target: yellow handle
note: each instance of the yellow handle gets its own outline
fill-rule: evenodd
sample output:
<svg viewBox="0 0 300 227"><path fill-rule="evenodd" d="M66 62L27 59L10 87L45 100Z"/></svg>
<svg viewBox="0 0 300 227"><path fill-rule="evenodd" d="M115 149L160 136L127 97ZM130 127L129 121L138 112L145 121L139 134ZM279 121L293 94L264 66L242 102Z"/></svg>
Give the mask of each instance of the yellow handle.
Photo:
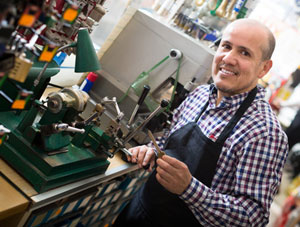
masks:
<svg viewBox="0 0 300 227"><path fill-rule="evenodd" d="M229 19L232 13L233 8L236 2L236 0L230 0L229 4L228 4L226 9L226 13L224 17L228 19Z"/></svg>
<svg viewBox="0 0 300 227"><path fill-rule="evenodd" d="M216 15L220 17L224 17L226 11L227 3L228 5L228 0L223 0L222 2L216 11Z"/></svg>
<svg viewBox="0 0 300 227"><path fill-rule="evenodd" d="M196 6L200 6L206 1L204 0L196 0L195 3Z"/></svg>

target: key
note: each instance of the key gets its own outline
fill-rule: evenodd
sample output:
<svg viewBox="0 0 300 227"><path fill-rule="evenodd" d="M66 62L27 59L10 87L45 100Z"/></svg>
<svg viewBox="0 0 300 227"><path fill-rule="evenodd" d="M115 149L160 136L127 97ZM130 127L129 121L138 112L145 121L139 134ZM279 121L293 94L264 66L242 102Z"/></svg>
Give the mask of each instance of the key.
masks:
<svg viewBox="0 0 300 227"><path fill-rule="evenodd" d="M148 135L153 143L158 153L158 158L162 158L163 155L165 155L165 152L162 151L157 144L155 139L151 131L149 129L148 131Z"/></svg>

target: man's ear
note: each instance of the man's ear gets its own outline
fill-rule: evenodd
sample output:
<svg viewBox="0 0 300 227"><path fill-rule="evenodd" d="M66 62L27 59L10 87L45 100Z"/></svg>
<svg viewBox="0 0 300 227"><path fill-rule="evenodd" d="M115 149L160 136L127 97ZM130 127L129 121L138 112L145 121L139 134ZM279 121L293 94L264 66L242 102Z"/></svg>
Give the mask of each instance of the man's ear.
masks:
<svg viewBox="0 0 300 227"><path fill-rule="evenodd" d="M259 80L260 79L265 75L268 73L271 68L273 64L272 60L270 59L265 61L262 63L262 68L258 76Z"/></svg>

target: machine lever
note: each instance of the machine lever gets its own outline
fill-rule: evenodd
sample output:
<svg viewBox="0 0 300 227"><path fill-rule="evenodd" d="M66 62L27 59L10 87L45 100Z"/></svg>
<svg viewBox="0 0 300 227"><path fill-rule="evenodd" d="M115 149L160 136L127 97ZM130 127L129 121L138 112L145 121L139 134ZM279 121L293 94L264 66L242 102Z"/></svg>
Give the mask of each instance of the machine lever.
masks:
<svg viewBox="0 0 300 227"><path fill-rule="evenodd" d="M143 103L146 97L150 90L150 87L148 85L144 85L144 88L142 93L138 101L137 105L136 105L132 114L128 123L128 127L130 127L131 126L134 119L139 108Z"/></svg>
<svg viewBox="0 0 300 227"><path fill-rule="evenodd" d="M87 125L93 121L93 120L99 116L99 114L100 113L96 112L92 114L89 118L84 121L84 124Z"/></svg>
<svg viewBox="0 0 300 227"><path fill-rule="evenodd" d="M59 131L63 131L74 132L78 132L82 134L86 131L84 129L80 129L78 128L72 127L65 123L59 123L61 124L56 124L55 127L56 130Z"/></svg>
<svg viewBox="0 0 300 227"><path fill-rule="evenodd" d="M141 129L158 113L164 108L168 106L169 102L170 101L164 100L162 100L160 106L157 107L140 125L127 135L123 141L123 143L124 145L132 139L139 131Z"/></svg>
<svg viewBox="0 0 300 227"><path fill-rule="evenodd" d="M139 106L142 105L142 104L144 101L146 97L150 90L150 86L146 85L144 85L144 88L142 93L138 101L138 104Z"/></svg>

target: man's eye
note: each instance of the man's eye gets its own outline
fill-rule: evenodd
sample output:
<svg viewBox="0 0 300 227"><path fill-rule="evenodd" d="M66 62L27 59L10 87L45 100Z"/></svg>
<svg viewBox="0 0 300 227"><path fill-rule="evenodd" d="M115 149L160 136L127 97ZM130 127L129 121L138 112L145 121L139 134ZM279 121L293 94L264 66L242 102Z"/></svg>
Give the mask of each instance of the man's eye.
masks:
<svg viewBox="0 0 300 227"><path fill-rule="evenodd" d="M250 53L247 51L241 51L241 54L245 56L250 56Z"/></svg>
<svg viewBox="0 0 300 227"><path fill-rule="evenodd" d="M223 44L222 47L224 49L231 49L231 46L227 44Z"/></svg>

